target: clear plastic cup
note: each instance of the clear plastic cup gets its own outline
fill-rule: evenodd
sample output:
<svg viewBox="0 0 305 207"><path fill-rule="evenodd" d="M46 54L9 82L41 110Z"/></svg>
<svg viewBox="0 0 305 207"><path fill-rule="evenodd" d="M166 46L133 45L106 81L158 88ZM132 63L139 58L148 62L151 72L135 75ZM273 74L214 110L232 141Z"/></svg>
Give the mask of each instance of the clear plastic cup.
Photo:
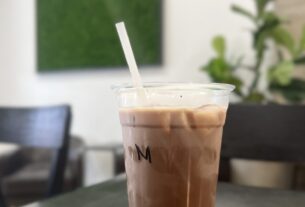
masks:
<svg viewBox="0 0 305 207"><path fill-rule="evenodd" d="M139 89L126 85L114 86L119 104L119 113L122 130L125 154L125 164L127 179L129 207L214 207L219 164L222 133L229 101L229 96L235 87L227 84L203 84L181 83L147 83L141 93Z"/></svg>

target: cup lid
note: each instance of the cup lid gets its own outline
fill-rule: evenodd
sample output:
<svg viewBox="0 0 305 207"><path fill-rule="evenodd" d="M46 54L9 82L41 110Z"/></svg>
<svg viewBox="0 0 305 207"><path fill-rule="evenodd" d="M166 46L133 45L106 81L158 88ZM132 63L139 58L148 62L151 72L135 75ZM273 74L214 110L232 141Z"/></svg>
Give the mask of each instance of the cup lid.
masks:
<svg viewBox="0 0 305 207"><path fill-rule="evenodd" d="M149 90L171 91L190 91L194 92L195 91L210 92L220 94L228 94L234 90L235 86L230 84L218 83L209 83L207 84L187 82L147 82L143 84L143 88ZM138 88L133 86L134 85L124 83L124 84L113 85L111 88L116 92L119 93L130 92L138 90Z"/></svg>

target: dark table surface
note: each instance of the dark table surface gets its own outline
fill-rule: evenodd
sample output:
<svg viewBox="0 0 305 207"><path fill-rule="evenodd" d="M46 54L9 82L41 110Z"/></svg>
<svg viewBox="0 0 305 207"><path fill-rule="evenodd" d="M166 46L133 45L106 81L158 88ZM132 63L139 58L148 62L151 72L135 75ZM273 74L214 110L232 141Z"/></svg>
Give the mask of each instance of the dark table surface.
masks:
<svg viewBox="0 0 305 207"><path fill-rule="evenodd" d="M305 206L305 191L295 191L277 190L258 188L237 186L232 184L224 183L219 183L218 186L216 207L301 207ZM114 179L91 187L83 188L67 194L59 196L49 200L28 205L25 207L128 207L126 188L126 178L122 176Z"/></svg>

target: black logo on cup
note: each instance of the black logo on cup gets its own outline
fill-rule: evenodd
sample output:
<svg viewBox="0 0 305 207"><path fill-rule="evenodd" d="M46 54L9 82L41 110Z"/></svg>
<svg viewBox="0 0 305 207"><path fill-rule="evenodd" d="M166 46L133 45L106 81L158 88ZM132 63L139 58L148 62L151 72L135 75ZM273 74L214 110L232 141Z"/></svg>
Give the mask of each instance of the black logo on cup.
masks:
<svg viewBox="0 0 305 207"><path fill-rule="evenodd" d="M149 147L146 148L145 153L142 152L140 147L136 144L135 145L137 152L138 160L140 161L142 156L143 159L144 157L144 159L149 161L149 163L152 163L151 152Z"/></svg>

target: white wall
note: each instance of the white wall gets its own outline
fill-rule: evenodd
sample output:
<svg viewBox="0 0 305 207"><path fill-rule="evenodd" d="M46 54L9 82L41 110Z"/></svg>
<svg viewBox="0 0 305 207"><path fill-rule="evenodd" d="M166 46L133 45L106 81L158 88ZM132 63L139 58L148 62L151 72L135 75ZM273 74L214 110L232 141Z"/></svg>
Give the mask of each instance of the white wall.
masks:
<svg viewBox="0 0 305 207"><path fill-rule="evenodd" d="M111 84L130 81L127 67L119 70L105 70L85 72L70 72L51 74L37 74L35 63L35 5L35 0L0 0L0 105L33 105L63 103L70 103L73 107L74 116L72 132L81 136L91 145L108 142L120 142L120 130L117 116L115 99L110 89ZM238 0L164 0L164 64L161 68L142 71L143 79L147 81L187 81L208 82L207 77L199 71L199 67L213 54L210 45L210 40L214 34L224 34L228 37L230 50L240 54L246 52L251 55L250 36L246 30L252 26L248 21L230 12L230 5L234 2L253 10L252 1Z"/></svg>

